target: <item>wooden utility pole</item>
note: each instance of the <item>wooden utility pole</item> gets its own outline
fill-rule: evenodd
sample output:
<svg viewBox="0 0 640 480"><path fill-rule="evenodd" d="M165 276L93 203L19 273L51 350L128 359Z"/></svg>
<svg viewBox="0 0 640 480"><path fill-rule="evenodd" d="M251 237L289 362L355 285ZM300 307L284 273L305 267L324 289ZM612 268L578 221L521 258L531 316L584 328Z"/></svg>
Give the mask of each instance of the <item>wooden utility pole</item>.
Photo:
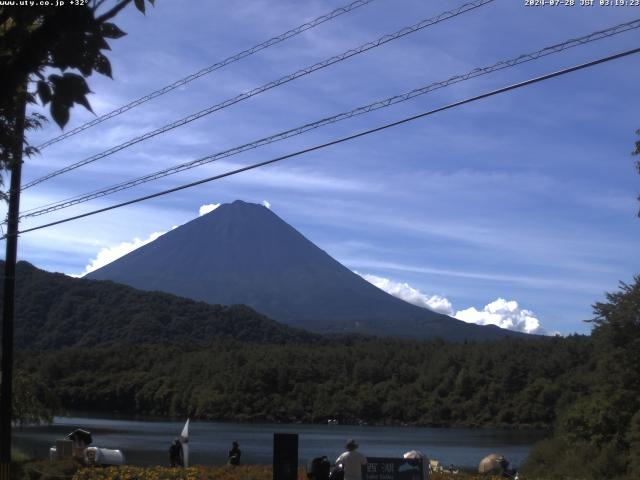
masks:
<svg viewBox="0 0 640 480"><path fill-rule="evenodd" d="M15 276L17 256L19 206L26 108L26 92L24 88L17 94L14 129L14 141L10 169L11 174L7 223L6 249L3 295L2 339L1 375L0 394L0 480L10 480L12 420L13 345L15 282Z"/></svg>

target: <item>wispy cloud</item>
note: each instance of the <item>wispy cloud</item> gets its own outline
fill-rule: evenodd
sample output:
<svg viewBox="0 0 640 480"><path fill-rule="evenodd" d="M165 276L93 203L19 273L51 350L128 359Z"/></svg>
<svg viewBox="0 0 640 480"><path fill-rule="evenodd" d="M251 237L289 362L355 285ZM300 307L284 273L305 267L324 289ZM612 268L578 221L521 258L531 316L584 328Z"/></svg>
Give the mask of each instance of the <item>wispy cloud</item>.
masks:
<svg viewBox="0 0 640 480"><path fill-rule="evenodd" d="M353 267L362 268L374 268L424 274L431 274L480 280L486 280L505 283L516 283L538 288L548 288L552 287L567 290L592 290L599 291L600 285L577 281L570 284L561 279L554 279L546 277L535 277L523 275L510 275L489 273L476 271L454 270L404 264L395 262L380 261L365 259L352 258L347 260L347 264Z"/></svg>

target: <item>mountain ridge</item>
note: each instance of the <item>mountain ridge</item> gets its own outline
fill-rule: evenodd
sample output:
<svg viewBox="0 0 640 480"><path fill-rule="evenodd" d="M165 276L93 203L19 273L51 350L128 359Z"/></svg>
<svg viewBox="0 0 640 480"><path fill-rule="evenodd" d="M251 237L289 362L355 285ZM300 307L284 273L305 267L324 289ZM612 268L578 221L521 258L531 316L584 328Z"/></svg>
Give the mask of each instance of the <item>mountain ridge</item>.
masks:
<svg viewBox="0 0 640 480"><path fill-rule="evenodd" d="M163 344L168 343L204 347L213 341L232 340L246 342L282 344L287 343L312 343L320 341L320 336L279 323L243 305L221 306L192 300L161 292L146 292L112 282L69 277L61 273L52 273L39 269L25 261L19 261L16 269L15 328L14 342L17 349L56 349L68 347L106 347L120 345L135 345L145 343ZM4 261L0 260L0 268L4 268Z"/></svg>

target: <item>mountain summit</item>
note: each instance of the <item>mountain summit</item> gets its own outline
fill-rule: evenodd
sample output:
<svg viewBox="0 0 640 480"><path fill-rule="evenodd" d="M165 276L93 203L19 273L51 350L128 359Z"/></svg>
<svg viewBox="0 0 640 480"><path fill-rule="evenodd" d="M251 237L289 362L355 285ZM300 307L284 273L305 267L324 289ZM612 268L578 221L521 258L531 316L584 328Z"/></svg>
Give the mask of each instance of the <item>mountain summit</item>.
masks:
<svg viewBox="0 0 640 480"><path fill-rule="evenodd" d="M264 206L238 201L224 204L211 212L172 230L150 243L87 275L89 279L110 280L144 290L157 290L213 304L244 304L274 319L294 326L325 333L349 332L419 338L438 337L451 340L485 340L520 334L495 327L469 324L405 302L382 291L339 263Z"/></svg>

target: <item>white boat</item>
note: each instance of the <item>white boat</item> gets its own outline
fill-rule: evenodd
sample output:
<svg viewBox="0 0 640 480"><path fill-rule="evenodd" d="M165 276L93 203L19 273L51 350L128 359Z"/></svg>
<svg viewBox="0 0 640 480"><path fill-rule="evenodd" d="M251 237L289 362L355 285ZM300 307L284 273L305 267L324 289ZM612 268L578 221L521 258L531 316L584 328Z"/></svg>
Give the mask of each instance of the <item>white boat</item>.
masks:
<svg viewBox="0 0 640 480"><path fill-rule="evenodd" d="M182 448L183 454L184 468L189 466L189 448L188 444L189 434L189 419L187 419L179 438Z"/></svg>

